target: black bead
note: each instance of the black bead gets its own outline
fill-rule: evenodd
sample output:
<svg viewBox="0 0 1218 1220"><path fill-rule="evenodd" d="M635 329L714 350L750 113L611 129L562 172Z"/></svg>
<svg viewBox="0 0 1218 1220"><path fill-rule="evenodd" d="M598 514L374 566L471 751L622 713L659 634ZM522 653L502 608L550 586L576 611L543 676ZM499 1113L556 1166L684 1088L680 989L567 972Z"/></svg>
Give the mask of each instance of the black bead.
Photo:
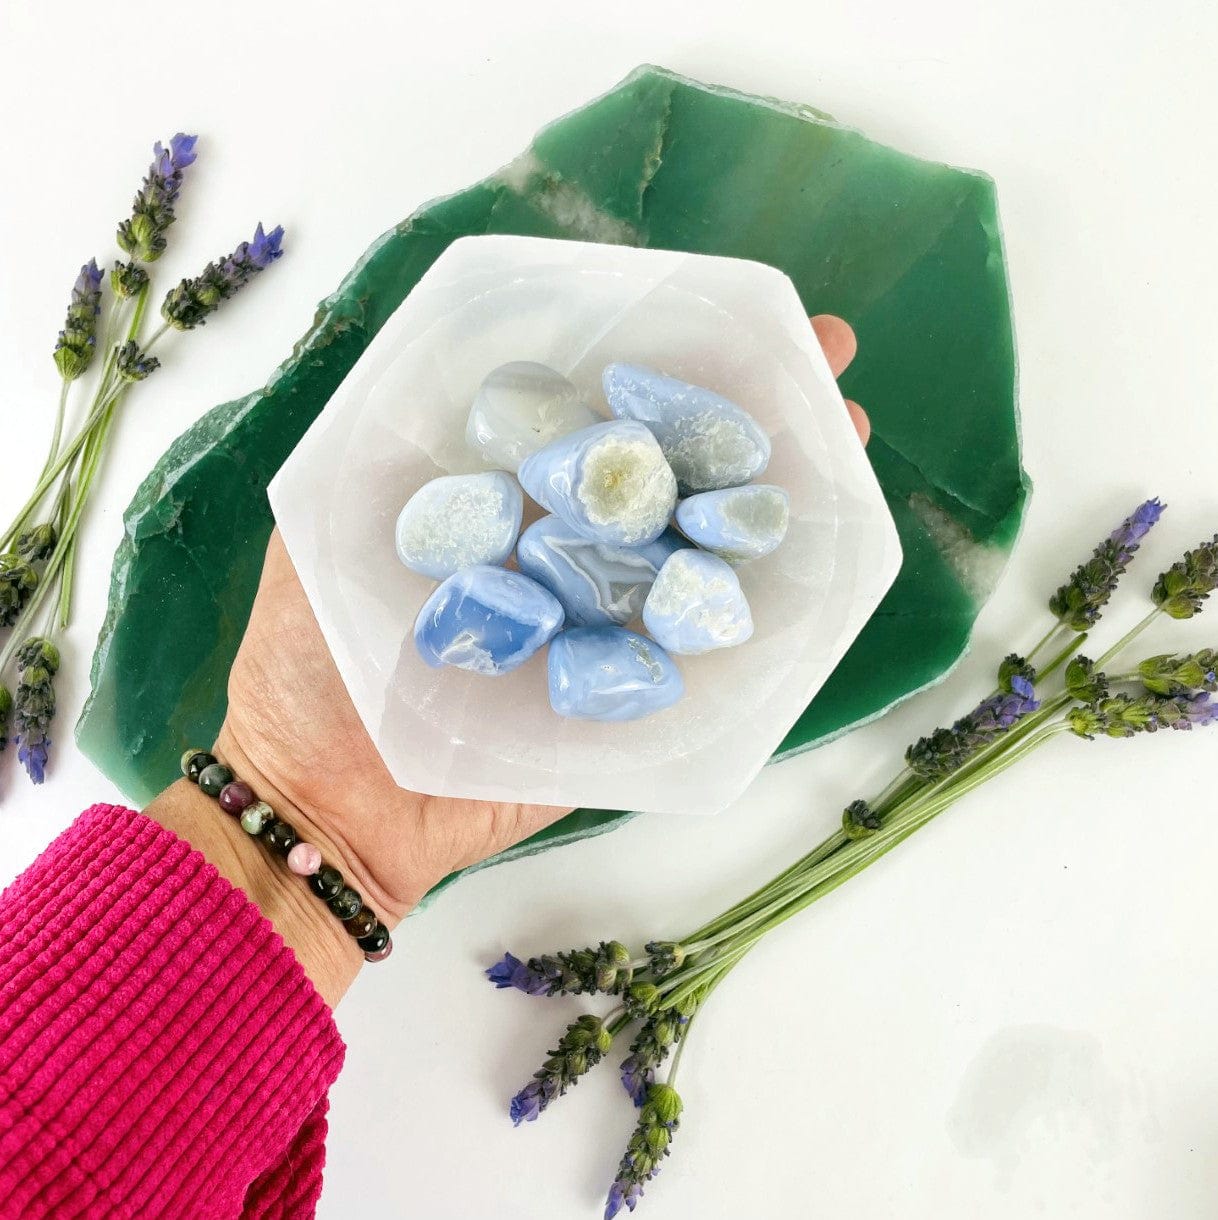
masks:
<svg viewBox="0 0 1218 1220"><path fill-rule="evenodd" d="M390 935L389 930L379 921L373 931L367 935L357 938L357 945L366 952L380 952L389 941Z"/></svg>
<svg viewBox="0 0 1218 1220"><path fill-rule="evenodd" d="M345 921L345 927L352 936L357 938L372 933L378 921L373 911L366 907L362 907L356 913Z"/></svg>
<svg viewBox="0 0 1218 1220"><path fill-rule="evenodd" d="M281 855L286 856L291 849L298 841L298 837L294 829L287 822L277 819L270 822L261 833L262 841Z"/></svg>
<svg viewBox="0 0 1218 1220"><path fill-rule="evenodd" d="M210 764L201 771L197 781L201 790L209 796L218 797L220 792L234 777L233 772L226 766L213 760Z"/></svg>
<svg viewBox="0 0 1218 1220"><path fill-rule="evenodd" d="M189 761L186 776L192 782L198 783L203 770L217 762L216 758L209 753L201 752L193 755Z"/></svg>
<svg viewBox="0 0 1218 1220"><path fill-rule="evenodd" d="M339 892L328 900L328 905L331 911L342 920L349 919L359 911L362 905L362 898L360 894L349 886L344 886Z"/></svg>
<svg viewBox="0 0 1218 1220"><path fill-rule="evenodd" d="M320 898L328 900L341 891L344 886L344 880L340 871L332 866L323 864L318 872L306 878L313 893Z"/></svg>

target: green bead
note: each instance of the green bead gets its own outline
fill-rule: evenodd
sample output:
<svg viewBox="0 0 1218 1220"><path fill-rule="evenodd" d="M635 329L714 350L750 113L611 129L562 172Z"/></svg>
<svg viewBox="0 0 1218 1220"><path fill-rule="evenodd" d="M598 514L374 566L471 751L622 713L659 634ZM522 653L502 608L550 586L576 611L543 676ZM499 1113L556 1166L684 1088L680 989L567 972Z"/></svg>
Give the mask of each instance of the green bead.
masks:
<svg viewBox="0 0 1218 1220"><path fill-rule="evenodd" d="M344 885L344 880L340 871L333 866L323 864L319 870L308 878L308 884L313 893L320 898L328 900L340 892Z"/></svg>
<svg viewBox="0 0 1218 1220"><path fill-rule="evenodd" d="M259 801L245 808L240 817L240 822L243 829L252 836L259 835L267 824L274 819L274 810L265 802Z"/></svg>
<svg viewBox="0 0 1218 1220"><path fill-rule="evenodd" d="M204 755L207 752L197 747L188 748L181 756L180 765L182 775L189 778L191 775L191 761L198 756Z"/></svg>
<svg viewBox="0 0 1218 1220"><path fill-rule="evenodd" d="M198 783L201 790L209 796L217 797L224 786L233 780L234 776L232 771L222 763L212 762L201 770L198 777Z"/></svg>
<svg viewBox="0 0 1218 1220"><path fill-rule="evenodd" d="M287 823L281 820L273 820L264 830L262 836L264 843L284 857L299 840L295 830Z"/></svg>
<svg viewBox="0 0 1218 1220"><path fill-rule="evenodd" d="M339 892L328 900L328 905L330 909L336 916L344 921L353 917L359 912L362 905L362 898L360 894L349 886L344 886Z"/></svg>
<svg viewBox="0 0 1218 1220"><path fill-rule="evenodd" d="M194 752L187 761L185 772L186 778L192 782L197 783L203 770L217 761L213 755L207 752Z"/></svg>

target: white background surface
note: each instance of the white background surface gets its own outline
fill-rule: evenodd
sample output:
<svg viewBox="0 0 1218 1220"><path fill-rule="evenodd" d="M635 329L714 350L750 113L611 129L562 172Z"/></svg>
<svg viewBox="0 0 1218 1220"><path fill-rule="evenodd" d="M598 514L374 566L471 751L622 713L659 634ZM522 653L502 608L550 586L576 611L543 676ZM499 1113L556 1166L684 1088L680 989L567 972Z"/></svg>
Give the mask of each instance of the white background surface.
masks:
<svg viewBox="0 0 1218 1220"><path fill-rule="evenodd" d="M594 1217L634 1119L604 1068L534 1126L513 1132L504 1109L577 1004L493 992L479 973L507 945L524 954L613 935L635 942L695 926L831 828L844 801L875 786L911 736L963 709L988 682L989 659L1040 635L1040 604L1059 576L1143 494L1161 493L1172 505L1129 592L1218 523L1215 333L1215 10L1201 0L1135 5L961 3L612 5L585 12L570 4L229 3L186 6L6 3L0 20L0 260L5 268L0 303L0 517L13 510L43 449L56 384L49 354L75 270L93 252L104 258L155 140L182 128L203 134L163 275L177 277L231 246L259 219L287 225L289 254L267 279L170 352L169 366L134 396L86 532L53 782L33 793L6 759L0 774L0 875L12 876L86 803L116 795L69 746L125 502L151 461L205 408L257 386L308 325L313 309L374 237L428 197L462 187L520 152L536 128L650 60L708 80L808 102L910 152L988 169L998 180L1016 304L1027 464L1038 486L1017 558L978 627L976 651L948 684L843 742L767 771L744 800L716 820L642 818L613 836L470 878L399 935L394 959L362 978L337 1014L350 1051L334 1100L322 1217ZM947 816L752 954L700 1019L681 1070L687 1109L675 1153L643 1204L650 1217L1185 1218L1213 1216L1218 1185L1218 1067L1214 914L1216 738L1193 734L1122 743L1062 741ZM1218 610L1163 641L1215 642ZM1110 627L1141 614L1131 596Z"/></svg>

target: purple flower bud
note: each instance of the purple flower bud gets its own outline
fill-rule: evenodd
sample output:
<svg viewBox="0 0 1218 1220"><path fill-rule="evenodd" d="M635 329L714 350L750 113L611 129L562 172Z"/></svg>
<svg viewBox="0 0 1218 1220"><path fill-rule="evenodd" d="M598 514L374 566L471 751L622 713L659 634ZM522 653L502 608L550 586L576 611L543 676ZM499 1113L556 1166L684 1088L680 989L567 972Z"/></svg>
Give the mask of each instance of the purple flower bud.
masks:
<svg viewBox="0 0 1218 1220"><path fill-rule="evenodd" d="M159 142L155 143L153 161L139 191L134 198L131 218L120 223L116 232L119 247L132 258L145 262L154 261L160 257L167 245L165 233L175 219L174 206L181 190L184 170L194 162L197 136L178 133L172 137L168 150Z"/></svg>
<svg viewBox="0 0 1218 1220"><path fill-rule="evenodd" d="M100 285L102 274L95 260L91 260L82 266L73 286L64 328L59 333L53 355L62 377L68 382L85 373L91 360L95 346L96 320L100 312Z"/></svg>
<svg viewBox="0 0 1218 1220"><path fill-rule="evenodd" d="M1059 588L1049 602L1050 610L1066 625L1078 632L1089 630L1097 621L1144 537L1158 521L1165 507L1156 497L1144 502L1109 535L1094 551L1092 557L1077 568L1066 583Z"/></svg>
<svg viewBox="0 0 1218 1220"><path fill-rule="evenodd" d="M205 323L206 318L254 277L282 255L283 229L280 225L267 234L260 222L251 241L242 243L229 255L208 264L200 275L190 280L184 280L167 294L161 311L166 322L180 330L188 330Z"/></svg>

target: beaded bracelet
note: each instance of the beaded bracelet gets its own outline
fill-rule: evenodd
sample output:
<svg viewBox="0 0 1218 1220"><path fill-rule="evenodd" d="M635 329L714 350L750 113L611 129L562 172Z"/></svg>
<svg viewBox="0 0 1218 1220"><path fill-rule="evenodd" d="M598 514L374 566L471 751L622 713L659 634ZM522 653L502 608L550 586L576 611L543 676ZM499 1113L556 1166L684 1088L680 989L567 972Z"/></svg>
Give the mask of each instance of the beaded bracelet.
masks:
<svg viewBox="0 0 1218 1220"><path fill-rule="evenodd" d="M381 962L390 955L393 945L388 929L366 905L358 892L346 884L341 871L323 862L318 847L300 840L293 826L277 816L268 804L258 799L249 785L236 779L232 771L205 750L189 749L181 757L182 774L208 795L216 798L223 811L239 818L242 828L251 836L259 838L286 860L288 868L294 873L305 878L313 894L325 902L356 941L368 962Z"/></svg>

